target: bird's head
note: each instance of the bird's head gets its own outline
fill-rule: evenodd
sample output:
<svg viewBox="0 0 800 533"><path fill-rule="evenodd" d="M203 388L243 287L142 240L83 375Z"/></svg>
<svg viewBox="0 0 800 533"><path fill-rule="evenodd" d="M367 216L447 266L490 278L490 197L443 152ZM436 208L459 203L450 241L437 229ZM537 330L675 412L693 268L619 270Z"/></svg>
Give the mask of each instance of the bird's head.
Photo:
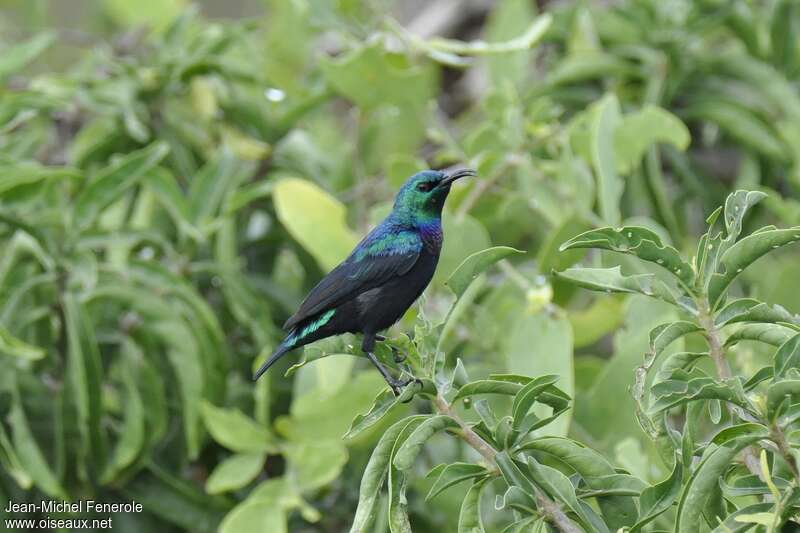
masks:
<svg viewBox="0 0 800 533"><path fill-rule="evenodd" d="M449 172L434 170L427 170L414 174L407 180L398 193L394 205L394 212L414 218L421 218L440 217L444 203L450 191L451 185L455 180L469 176L476 176L476 171L469 169L462 169Z"/></svg>

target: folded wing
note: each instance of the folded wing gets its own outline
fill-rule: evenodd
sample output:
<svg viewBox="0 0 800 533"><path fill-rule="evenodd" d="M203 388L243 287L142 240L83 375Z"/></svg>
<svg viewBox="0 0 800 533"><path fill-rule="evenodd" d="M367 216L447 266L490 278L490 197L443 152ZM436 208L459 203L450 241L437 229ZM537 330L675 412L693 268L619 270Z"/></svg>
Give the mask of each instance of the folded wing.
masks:
<svg viewBox="0 0 800 533"><path fill-rule="evenodd" d="M418 260L422 247L422 241L418 234L406 231L398 233L385 232L369 234L355 249L347 259L335 268L314 287L305 299L296 313L287 320L283 327L287 330L327 309L334 308L364 292L383 285L393 278L407 273Z"/></svg>

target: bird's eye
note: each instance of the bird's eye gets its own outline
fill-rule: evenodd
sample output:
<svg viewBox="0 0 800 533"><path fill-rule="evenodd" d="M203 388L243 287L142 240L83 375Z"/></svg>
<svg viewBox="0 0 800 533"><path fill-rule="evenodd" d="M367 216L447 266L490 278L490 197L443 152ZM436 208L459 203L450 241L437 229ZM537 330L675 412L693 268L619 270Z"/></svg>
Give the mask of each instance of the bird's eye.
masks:
<svg viewBox="0 0 800 533"><path fill-rule="evenodd" d="M422 182L417 185L416 189L423 192L427 192L429 191L433 188L433 184L430 182Z"/></svg>

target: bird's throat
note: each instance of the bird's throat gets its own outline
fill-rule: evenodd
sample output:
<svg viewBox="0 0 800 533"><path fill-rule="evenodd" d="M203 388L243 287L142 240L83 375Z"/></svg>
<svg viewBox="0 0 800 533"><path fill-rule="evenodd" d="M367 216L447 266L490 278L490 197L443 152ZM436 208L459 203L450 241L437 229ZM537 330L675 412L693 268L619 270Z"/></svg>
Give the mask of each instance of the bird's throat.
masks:
<svg viewBox="0 0 800 533"><path fill-rule="evenodd" d="M441 249L443 238L443 233L440 218L434 218L429 221L425 221L417 226L419 232L422 238L426 250L431 253L438 253Z"/></svg>

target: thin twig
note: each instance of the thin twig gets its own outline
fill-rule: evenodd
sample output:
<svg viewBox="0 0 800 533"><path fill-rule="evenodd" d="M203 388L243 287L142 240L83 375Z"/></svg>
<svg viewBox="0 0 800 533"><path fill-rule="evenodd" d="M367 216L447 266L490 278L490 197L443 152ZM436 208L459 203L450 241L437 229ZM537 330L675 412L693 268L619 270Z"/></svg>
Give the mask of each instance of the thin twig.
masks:
<svg viewBox="0 0 800 533"><path fill-rule="evenodd" d="M434 400L434 405L439 413L450 417L460 426L460 437L488 461L495 473L499 473L499 469L496 464L495 457L498 452L469 426L465 421L461 419L452 407L441 395L437 394ZM540 511L545 518L562 533L581 533L580 529L566 515L558 504L536 487L534 496Z"/></svg>

